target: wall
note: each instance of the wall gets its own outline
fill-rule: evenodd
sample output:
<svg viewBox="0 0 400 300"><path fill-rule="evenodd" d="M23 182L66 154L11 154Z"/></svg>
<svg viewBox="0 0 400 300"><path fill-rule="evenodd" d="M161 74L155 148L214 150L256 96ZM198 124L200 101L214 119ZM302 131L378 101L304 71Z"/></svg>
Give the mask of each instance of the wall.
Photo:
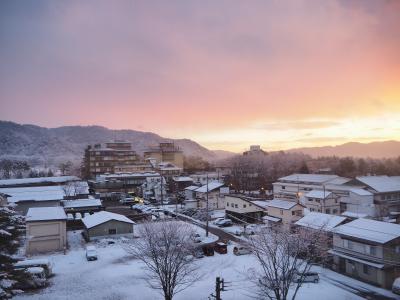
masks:
<svg viewBox="0 0 400 300"><path fill-rule="evenodd" d="M61 251L65 248L67 243L66 234L66 221L49 221L43 222L39 221L37 222L27 222L26 233L27 238L26 249L26 254L32 254L55 251Z"/></svg>
<svg viewBox="0 0 400 300"><path fill-rule="evenodd" d="M107 222L91 228L87 230L87 234L91 237L100 236L111 236L113 235L109 235L109 229L117 229L117 234L126 234L133 233L133 225L128 223L112 220L111 220Z"/></svg>

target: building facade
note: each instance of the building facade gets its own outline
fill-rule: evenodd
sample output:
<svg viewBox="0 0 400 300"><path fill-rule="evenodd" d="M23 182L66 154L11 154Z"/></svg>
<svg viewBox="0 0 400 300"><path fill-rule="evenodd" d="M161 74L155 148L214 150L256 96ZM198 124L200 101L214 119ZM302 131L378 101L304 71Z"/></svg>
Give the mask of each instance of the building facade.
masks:
<svg viewBox="0 0 400 300"><path fill-rule="evenodd" d="M150 147L144 151L144 159L154 159L158 165L160 162L167 162L171 163L179 168L183 169L183 151L179 147L175 146L173 142L162 142L164 143L159 143L159 145L155 147Z"/></svg>
<svg viewBox="0 0 400 300"><path fill-rule="evenodd" d="M96 144L93 146L89 145L85 150L85 172L87 177L94 178L98 175L106 173L115 173L115 167L117 166L119 170L125 166L138 164L139 160L139 157L136 152L132 149L131 143L124 141L114 141L103 144Z"/></svg>

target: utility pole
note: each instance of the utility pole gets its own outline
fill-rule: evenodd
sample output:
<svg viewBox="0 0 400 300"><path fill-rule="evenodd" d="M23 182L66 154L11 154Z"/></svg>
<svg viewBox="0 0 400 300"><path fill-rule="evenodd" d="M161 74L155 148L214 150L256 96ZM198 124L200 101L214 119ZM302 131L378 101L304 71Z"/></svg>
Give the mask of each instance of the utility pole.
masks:
<svg viewBox="0 0 400 300"><path fill-rule="evenodd" d="M208 237L209 233L209 209L208 192L208 171L206 174L206 237Z"/></svg>
<svg viewBox="0 0 400 300"><path fill-rule="evenodd" d="M221 292L224 291L228 291L224 288L226 287L225 284L224 279L219 278L221 277L216 277L215 290L215 295L213 294L210 295L209 299L211 299L222 300L221 296Z"/></svg>
<svg viewBox="0 0 400 300"><path fill-rule="evenodd" d="M164 203L163 198L163 175L162 177L161 173L160 171L161 181L161 202L162 208L164 206L163 201Z"/></svg>

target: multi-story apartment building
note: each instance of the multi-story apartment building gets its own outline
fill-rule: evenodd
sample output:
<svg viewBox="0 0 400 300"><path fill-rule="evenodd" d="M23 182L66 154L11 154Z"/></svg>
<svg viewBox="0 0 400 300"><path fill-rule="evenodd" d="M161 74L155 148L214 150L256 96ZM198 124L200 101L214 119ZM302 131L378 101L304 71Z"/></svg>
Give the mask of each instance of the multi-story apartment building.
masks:
<svg viewBox="0 0 400 300"><path fill-rule="evenodd" d="M164 142L159 144L159 146L154 147L150 147L144 151L144 159L151 159L155 160L156 164L158 164L162 162L166 162L171 163L179 168L183 168L183 151L179 147L175 146L173 142Z"/></svg>
<svg viewBox="0 0 400 300"><path fill-rule="evenodd" d="M304 206L302 204L292 201L288 201L276 199L269 201L267 209L268 215L263 218L272 227L283 230L287 231L291 230L294 225L294 223L303 217Z"/></svg>
<svg viewBox="0 0 400 300"><path fill-rule="evenodd" d="M120 169L121 166L134 165L138 163L139 157L133 149L131 143L124 141L114 141L103 144L97 144L93 146L90 145L86 148L85 153L86 174L85 175L91 178L94 178L98 175L106 173L115 173L115 168L117 165Z"/></svg>
<svg viewBox="0 0 400 300"><path fill-rule="evenodd" d="M359 185L369 192L372 196L375 209L375 217L384 217L389 216L400 212L400 180L395 176L359 176L354 179L351 184Z"/></svg>
<svg viewBox="0 0 400 300"><path fill-rule="evenodd" d="M334 261L334 269L349 276L386 288L391 288L393 281L400 276L400 225L361 218L354 221L339 226L334 229L333 242L333 249L328 252L333 255Z"/></svg>
<svg viewBox="0 0 400 300"><path fill-rule="evenodd" d="M331 192L322 190L313 190L304 195L305 200L304 205L312 212L320 212L328 214L333 214L335 215L340 214L340 209L339 196Z"/></svg>

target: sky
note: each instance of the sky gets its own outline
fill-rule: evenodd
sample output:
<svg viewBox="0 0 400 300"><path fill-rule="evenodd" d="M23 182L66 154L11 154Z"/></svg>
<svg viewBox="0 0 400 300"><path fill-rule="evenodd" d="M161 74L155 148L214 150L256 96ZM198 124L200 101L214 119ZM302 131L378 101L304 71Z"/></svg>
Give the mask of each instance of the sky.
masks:
<svg viewBox="0 0 400 300"><path fill-rule="evenodd" d="M190 138L211 149L242 151L252 144L258 144L268 150L340 144L351 141L367 142L393 139L400 140L400 1L337 0L251 1L219 0L183 1L83 1L1 0L0 5L0 119L49 127L69 125L100 125L114 129L130 129L154 132L168 138Z"/></svg>

